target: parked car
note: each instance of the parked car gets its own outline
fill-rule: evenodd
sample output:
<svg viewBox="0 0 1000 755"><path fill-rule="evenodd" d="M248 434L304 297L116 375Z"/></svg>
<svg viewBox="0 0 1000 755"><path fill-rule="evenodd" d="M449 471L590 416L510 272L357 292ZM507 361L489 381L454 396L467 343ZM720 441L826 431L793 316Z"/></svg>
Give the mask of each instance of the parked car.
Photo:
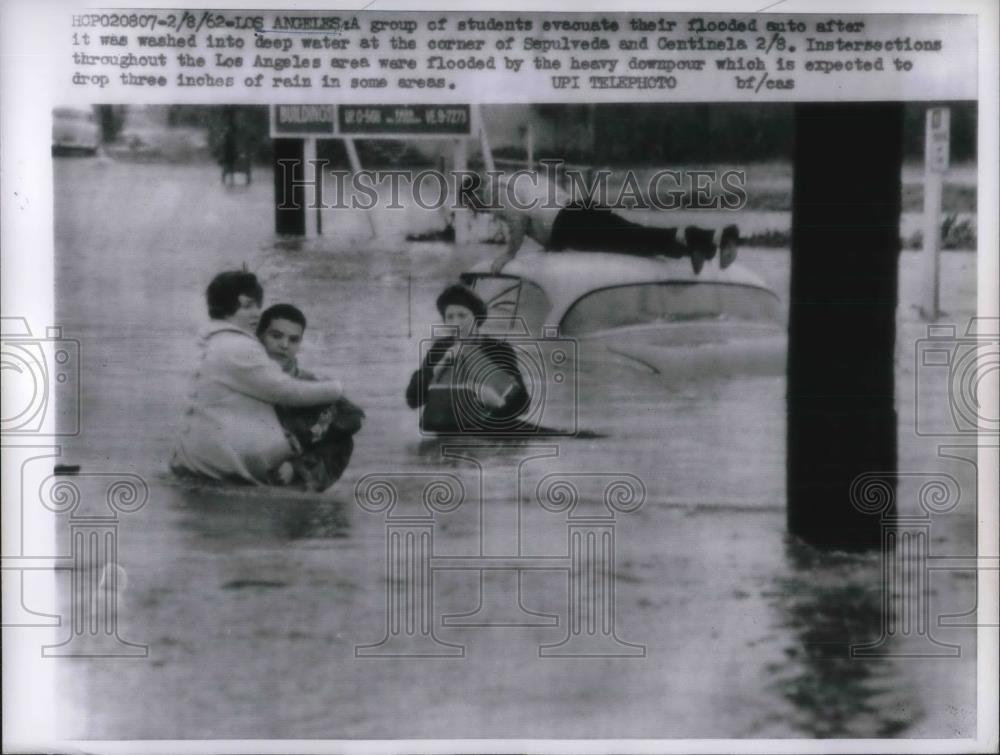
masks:
<svg viewBox="0 0 1000 755"><path fill-rule="evenodd" d="M490 272L488 262L477 266L460 277L487 301L490 315L482 330L496 336L527 334L535 338L569 338L576 342L576 357L582 370L624 366L670 378L724 376L737 374L780 375L784 373L788 333L781 319L780 299L762 279L738 263L724 270L709 262L697 276L686 259L646 258L621 254L565 251L556 253L523 252L497 275Z"/></svg>
<svg viewBox="0 0 1000 755"><path fill-rule="evenodd" d="M53 110L52 154L69 154L73 153L95 155L100 145L100 128L93 110L82 108L58 107Z"/></svg>

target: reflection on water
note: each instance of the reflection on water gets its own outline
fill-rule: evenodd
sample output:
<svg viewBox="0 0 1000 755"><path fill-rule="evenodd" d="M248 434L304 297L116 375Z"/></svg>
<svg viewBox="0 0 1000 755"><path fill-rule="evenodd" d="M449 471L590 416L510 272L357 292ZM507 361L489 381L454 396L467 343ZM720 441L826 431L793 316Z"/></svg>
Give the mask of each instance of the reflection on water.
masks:
<svg viewBox="0 0 1000 755"><path fill-rule="evenodd" d="M478 459L487 467L493 464L504 465L516 465L530 455L539 444L555 445L564 453L572 453L574 441L593 440L607 436L587 432L574 436L547 434L535 434L518 437L493 437L482 435L460 435L423 438L414 448L415 457L423 465L433 463L437 466L457 466L457 459L448 453L448 448L476 447Z"/></svg>
<svg viewBox="0 0 1000 755"><path fill-rule="evenodd" d="M245 579L233 580L222 585L220 589L235 590L250 588L278 588L287 586L286 582L271 580Z"/></svg>
<svg viewBox="0 0 1000 755"><path fill-rule="evenodd" d="M768 596L780 611L782 627L791 631L783 651L786 661L767 668L774 679L771 686L793 705L795 714L789 724L812 737L894 737L915 722L915 703L896 660L885 658L852 658L851 647L877 641L883 628L882 553L865 554L821 551L790 538L785 549L790 573L776 578L774 591Z"/></svg>
<svg viewBox="0 0 1000 755"><path fill-rule="evenodd" d="M174 499L185 514L180 526L206 540L222 540L237 543L260 540L296 540L314 538L347 538L350 531L350 519L345 504L333 498L271 488L234 487L174 481L174 486L181 488L183 494Z"/></svg>

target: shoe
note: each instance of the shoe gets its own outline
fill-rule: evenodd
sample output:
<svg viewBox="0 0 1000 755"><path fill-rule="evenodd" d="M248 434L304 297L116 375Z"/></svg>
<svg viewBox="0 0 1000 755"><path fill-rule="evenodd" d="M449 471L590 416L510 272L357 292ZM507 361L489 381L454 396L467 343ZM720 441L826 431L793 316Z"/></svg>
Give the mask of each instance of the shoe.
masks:
<svg viewBox="0 0 1000 755"><path fill-rule="evenodd" d="M725 269L731 265L735 260L737 255L739 238L739 231L737 225L728 225L722 231L719 243L720 255L720 265L721 269Z"/></svg>
<svg viewBox="0 0 1000 755"><path fill-rule="evenodd" d="M716 246L713 232L693 226L687 226L684 230L685 245L693 252L697 250L703 257L703 259L712 259L715 254Z"/></svg>
<svg viewBox="0 0 1000 755"><path fill-rule="evenodd" d="M705 256L699 249L692 249L690 253L690 258L693 271L697 276L701 271L705 263Z"/></svg>

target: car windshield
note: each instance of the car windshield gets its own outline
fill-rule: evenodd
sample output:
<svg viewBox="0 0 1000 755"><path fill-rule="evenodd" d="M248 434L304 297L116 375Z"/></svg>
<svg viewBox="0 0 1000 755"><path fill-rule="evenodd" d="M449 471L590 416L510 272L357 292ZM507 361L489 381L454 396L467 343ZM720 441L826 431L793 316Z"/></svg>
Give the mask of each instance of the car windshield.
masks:
<svg viewBox="0 0 1000 755"><path fill-rule="evenodd" d="M543 289L531 281L514 276L473 273L463 275L461 280L476 291L487 305L487 318L480 329L482 333L492 335L502 335L514 333L536 335L540 334L545 317L551 309L551 305Z"/></svg>
<svg viewBox="0 0 1000 755"><path fill-rule="evenodd" d="M746 285L711 282L657 282L618 286L595 291L582 297L570 307L563 319L560 330L563 335L580 335L610 328L665 322L724 319L763 322L778 322L778 298L768 290Z"/></svg>

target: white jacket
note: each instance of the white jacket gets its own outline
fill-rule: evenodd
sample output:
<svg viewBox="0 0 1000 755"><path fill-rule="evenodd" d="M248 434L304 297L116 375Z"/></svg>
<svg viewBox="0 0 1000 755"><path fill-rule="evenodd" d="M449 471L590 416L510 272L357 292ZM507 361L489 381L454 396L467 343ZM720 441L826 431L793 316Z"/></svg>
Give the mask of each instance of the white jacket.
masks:
<svg viewBox="0 0 1000 755"><path fill-rule="evenodd" d="M171 469L219 480L238 480L255 484L266 484L268 472L294 455L275 413L275 405L294 406L311 406L331 403L342 395L340 381L304 381L286 375L254 336L224 321L214 321L200 336L200 360L193 377L190 400L170 462Z"/></svg>

